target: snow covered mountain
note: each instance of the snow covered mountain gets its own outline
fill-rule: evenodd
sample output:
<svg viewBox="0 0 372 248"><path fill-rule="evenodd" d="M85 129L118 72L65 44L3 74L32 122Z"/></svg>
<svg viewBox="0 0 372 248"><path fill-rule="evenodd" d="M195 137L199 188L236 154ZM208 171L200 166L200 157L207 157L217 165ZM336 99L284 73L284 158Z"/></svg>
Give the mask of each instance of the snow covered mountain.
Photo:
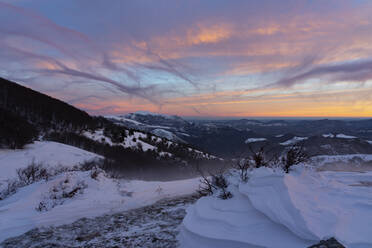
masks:
<svg viewBox="0 0 372 248"><path fill-rule="evenodd" d="M213 154L227 158L233 158L242 154L246 154L250 147L257 149L262 146L266 146L271 151L276 154L283 152L287 147L296 144L303 144L308 153L312 155L323 155L357 153L372 153L372 144L368 141L372 140L372 122L369 120L327 120L250 120L246 119L236 120L195 120L189 121L177 116L172 116L142 111L120 116L107 116L105 117L117 124L127 127L149 132L173 141L186 143Z"/></svg>
<svg viewBox="0 0 372 248"><path fill-rule="evenodd" d="M166 138L173 141L178 142L187 143L182 139L189 134L184 131L192 124L178 116L173 116L162 114L154 113L146 111L138 111L136 112L121 116L106 116L106 118L112 121L117 124L122 125L126 127L153 133L158 136Z"/></svg>

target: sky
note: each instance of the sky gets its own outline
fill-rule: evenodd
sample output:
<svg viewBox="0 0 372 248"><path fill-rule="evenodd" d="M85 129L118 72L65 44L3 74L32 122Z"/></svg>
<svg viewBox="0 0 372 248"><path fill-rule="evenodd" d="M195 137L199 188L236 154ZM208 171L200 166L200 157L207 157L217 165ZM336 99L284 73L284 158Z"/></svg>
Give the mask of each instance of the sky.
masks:
<svg viewBox="0 0 372 248"><path fill-rule="evenodd" d="M372 1L364 0L230 0L126 0L0 0L0 76L63 100L94 115L123 114L140 110L188 116L243 117L372 117Z"/></svg>

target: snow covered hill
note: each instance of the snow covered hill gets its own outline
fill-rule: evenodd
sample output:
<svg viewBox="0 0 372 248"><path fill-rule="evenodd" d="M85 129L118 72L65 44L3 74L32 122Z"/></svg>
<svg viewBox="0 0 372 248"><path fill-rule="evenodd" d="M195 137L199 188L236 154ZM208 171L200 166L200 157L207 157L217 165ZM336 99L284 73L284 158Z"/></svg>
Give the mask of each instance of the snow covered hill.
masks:
<svg viewBox="0 0 372 248"><path fill-rule="evenodd" d="M117 145L126 148L137 149L141 150L145 152L149 150L157 152L159 155L159 157L177 157L178 152L182 152L186 157L196 159L204 159L208 160L213 159L219 159L217 157L207 153L194 148L186 144L180 143L173 141L172 137L164 138L161 136L173 136L169 131L166 135L153 135L139 131L129 130L125 130L125 134L122 141L116 142L111 138L105 134L103 129L98 129L93 131L91 130L83 131L82 134L84 136L95 141L113 146L113 145ZM154 133L157 134L162 133L164 130ZM155 129L156 131L160 129Z"/></svg>
<svg viewBox="0 0 372 248"><path fill-rule="evenodd" d="M324 239L334 237L348 248L372 248L372 234L370 226L372 222L372 172L359 173L353 172L319 172L310 167L304 168L299 166L289 174L262 167L250 172L248 182L241 182L234 173L229 179L229 189L233 195L232 199L223 200L215 196L203 197L187 210L187 214L183 222L180 237L181 247L208 248L217 248L221 247L240 248L262 247L271 248L292 248L307 247Z"/></svg>
<svg viewBox="0 0 372 248"><path fill-rule="evenodd" d="M59 167L64 166L71 167L80 163L102 157L96 154L71 146L56 142L46 141L35 141L35 143L27 145L24 149L10 150L12 149L0 149L0 184L6 180L16 176L16 170L19 168L25 168L34 161L36 163L41 163L46 166L53 167Z"/></svg>
<svg viewBox="0 0 372 248"><path fill-rule="evenodd" d="M160 199L195 193L199 183L199 178L164 182L116 179L110 177L102 170L96 167L86 170L79 169L78 165L87 161L91 161L102 158L98 155L75 147L55 142L38 141L19 150L12 150L4 149L0 150L0 193L7 188L8 183L18 178L17 169L23 169L32 164L40 164L49 171L56 171L60 168L68 168L55 174L24 184L19 185L15 191L0 199L0 242L7 238L21 234L33 228L37 227L70 223L82 217L93 217L140 207L154 203ZM96 133L90 138L97 139L108 138ZM138 138L143 133L132 133ZM135 144L123 142L130 147ZM150 144L148 149L152 149Z"/></svg>
<svg viewBox="0 0 372 248"><path fill-rule="evenodd" d="M186 143L182 138L182 136L188 135L183 132L184 128L190 125L189 122L177 116L173 116L169 115L154 113L146 111L138 111L136 112L121 116L106 116L107 119L119 125L122 125L126 127L151 133L160 137L167 138L167 139L175 142Z"/></svg>

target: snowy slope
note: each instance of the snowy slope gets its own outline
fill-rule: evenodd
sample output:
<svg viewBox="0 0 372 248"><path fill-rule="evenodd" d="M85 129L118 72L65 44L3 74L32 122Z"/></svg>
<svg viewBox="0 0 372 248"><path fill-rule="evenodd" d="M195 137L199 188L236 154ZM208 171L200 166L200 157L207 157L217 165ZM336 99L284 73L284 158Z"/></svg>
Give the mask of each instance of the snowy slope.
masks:
<svg viewBox="0 0 372 248"><path fill-rule="evenodd" d="M46 166L73 166L86 161L94 159L101 156L72 146L71 146L55 142L43 141L37 141L32 144L27 145L24 149L14 150L4 149L0 149L0 183L5 180L16 176L16 169L27 167L33 160L37 163L42 163Z"/></svg>
<svg viewBox="0 0 372 248"><path fill-rule="evenodd" d="M266 141L266 138L249 138L245 140L245 142L246 144L251 143L257 142Z"/></svg>
<svg viewBox="0 0 372 248"><path fill-rule="evenodd" d="M372 220L372 172L359 173L351 172L318 172L310 168L298 168L289 174L266 168L260 168L253 171L247 183L241 183L233 180L230 189L234 196L228 200L221 200L214 196L202 198L193 206L189 208L183 223L180 238L182 247L209 248L229 247L234 248L262 247L273 248L288 248L307 247L323 239L334 237L349 248L367 248L372 247L372 231L370 227Z"/></svg>
<svg viewBox="0 0 372 248"><path fill-rule="evenodd" d="M133 148L137 149L139 144L142 148L143 151L151 150L155 150L158 148L139 139L140 138L146 138L146 134L145 134L141 132L134 131L132 135L127 135L129 136L125 137L124 142L120 143L115 143L108 137L104 135L103 130L104 129L98 129L94 131L84 131L83 134L86 137L99 142L108 144L112 146L113 145L120 145L126 148Z"/></svg>
<svg viewBox="0 0 372 248"><path fill-rule="evenodd" d="M162 129L154 129L157 130L156 136L150 134L152 142L150 142L147 140L148 134L139 131L135 131L131 134L127 131L123 142L118 143L114 143L110 138L104 135L103 129L99 129L92 131L85 131L81 134L86 137L95 141L111 145L116 145L126 147L124 148L141 149L145 152L149 150L157 151L160 157L169 156L173 157L170 147L172 146L177 147L184 150L188 152L190 157L196 155L201 158L208 159L218 159L217 157L190 147L184 147L176 141L183 141L172 134L172 133ZM164 141L167 147L162 146ZM168 136L164 139L160 137ZM146 140L146 142L142 140ZM158 147L162 147L161 149Z"/></svg>
<svg viewBox="0 0 372 248"><path fill-rule="evenodd" d="M279 144L285 146L293 145L301 141L303 141L309 138L307 137L298 137L296 136L291 139L281 143Z"/></svg>
<svg viewBox="0 0 372 248"><path fill-rule="evenodd" d="M161 199L181 195L191 194L197 190L199 179L193 179L165 182L154 182L118 180L108 178L103 174L99 174L96 180L91 177L89 172L74 171L74 172L63 173L48 181L41 181L22 188L15 194L0 202L0 242L5 239L14 236L19 235L33 228L42 226L66 224L83 217L92 217L101 215L135 208L151 204ZM83 191L72 198L68 198L60 205L58 205L48 211L39 212L35 209L41 201L45 201L51 193L51 189L60 183L65 181L68 176L70 182L82 181L87 186Z"/></svg>

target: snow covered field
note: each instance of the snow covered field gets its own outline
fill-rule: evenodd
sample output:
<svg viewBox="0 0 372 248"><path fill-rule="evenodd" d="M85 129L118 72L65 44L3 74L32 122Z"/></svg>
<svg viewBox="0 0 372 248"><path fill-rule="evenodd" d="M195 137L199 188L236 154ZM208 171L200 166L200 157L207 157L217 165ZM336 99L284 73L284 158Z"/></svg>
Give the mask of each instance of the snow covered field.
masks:
<svg viewBox="0 0 372 248"><path fill-rule="evenodd" d="M323 239L334 237L348 248L372 248L372 231L370 227L372 220L372 171L358 166L358 172L324 170L324 166L331 163L354 161L372 161L372 155L354 154L334 156L319 156L312 159L312 164L305 166L297 166L288 175L281 171L267 168L261 168L250 171L248 182L241 182L238 175L233 171L228 177L229 189L233 195L231 199L223 200L215 196L203 197L187 209L187 214L182 223L178 238L182 248L253 248L290 248L307 247ZM139 219L140 230L133 225L138 220L129 215L125 217L117 213L150 205L160 200L193 194L199 188L199 178L175 181L163 182L115 179L107 177L103 171L98 170L95 176L93 169L86 171L67 171L52 177L48 181L42 180L20 188L16 193L0 201L0 243L6 239L17 236L34 229L35 236L54 233L62 239L87 237L94 242L98 240L108 240L113 235L118 238L117 244L125 242L129 244L150 244L149 239L141 239L138 230L148 237L153 237L159 225L168 225L167 231L162 233L169 244L177 244L174 236L178 231L173 230L185 214L180 201L175 209L168 202L152 212L161 211L162 215L155 215L156 222L151 222L149 216ZM0 183L16 176L16 169L25 167L33 160L50 167L71 166L100 157L95 154L73 147L53 142L37 142L21 150L0 150ZM104 219L107 233L99 238L94 238L85 225L95 225ZM128 223L118 229L125 231L128 239L111 229L120 220L127 219ZM11 241L16 248L22 237L32 243L32 236L26 234ZM82 232L77 234L71 228L78 225ZM173 220L165 213L175 215ZM161 244L160 240L155 239L156 244ZM164 224L162 218L166 219L168 224ZM88 220L82 217L94 218ZM65 234L71 229L71 234ZM163 208L170 205L169 209Z"/></svg>
<svg viewBox="0 0 372 248"><path fill-rule="evenodd" d="M199 179L163 182L147 182L143 181L114 179L106 177L104 172L99 172L97 177L92 176L93 171L68 171L55 176L46 181L42 180L20 188L16 193L0 201L0 242L7 238L21 234L33 228L37 227L70 223L82 217L93 217L105 214L146 206L164 198L186 195L194 193L198 186ZM85 161L95 159L98 155L70 146L54 142L36 142L21 150L0 150L0 189L6 186L6 181L17 176L16 169L25 168L33 161L37 163L41 162L46 167L57 167L61 166L72 167ZM41 202L43 206L42 211L37 210Z"/></svg>
<svg viewBox="0 0 372 248"><path fill-rule="evenodd" d="M194 193L198 186L198 179L192 179L176 181L162 182L154 182L118 180L108 178L102 175L95 179L92 178L89 171L85 172L77 171L73 172L64 173L46 182L42 181L32 184L22 188L15 194L0 202L0 242L5 239L14 236L19 235L33 228L38 227L52 225L58 225L70 223L82 217L93 217L101 215L140 207L151 204L161 199ZM80 193L71 198L65 199L62 204L56 206L47 211L40 212L36 210L41 201L45 201L48 197L55 186L66 180L67 177L70 182L82 181L87 187ZM47 204L52 205L48 201Z"/></svg>
<svg viewBox="0 0 372 248"><path fill-rule="evenodd" d="M179 226L186 213L184 210L198 198L194 195L190 196L185 196L168 199L164 199L151 205L127 211L109 214L93 218L82 218L70 224L59 226L52 226L40 228L36 228L22 235L5 240L1 245L5 248L53 247L54 248L104 247L147 248L171 248L178 247L177 235L179 232Z"/></svg>
<svg viewBox="0 0 372 248"><path fill-rule="evenodd" d="M217 248L221 247L238 248L264 247L271 248L290 248L307 247L318 242L319 240L334 237L348 248L372 248L372 232L371 228L372 218L372 172L359 173L353 172L319 172L311 168L298 168L289 174L266 168L260 168L251 172L247 183L239 182L236 175L229 178L230 184L229 189L234 196L227 200L221 200L215 196L203 197L187 210L187 214L183 222L180 237L181 247L208 248Z"/></svg>
<svg viewBox="0 0 372 248"><path fill-rule="evenodd" d="M16 177L16 170L19 168L25 168L33 161L36 163L43 163L43 165L52 167L59 166L64 166L71 167L90 160L97 158L101 156L75 147L55 142L47 141L36 141L32 144L28 144L24 149L11 150L7 149L0 149L0 185L5 180Z"/></svg>

